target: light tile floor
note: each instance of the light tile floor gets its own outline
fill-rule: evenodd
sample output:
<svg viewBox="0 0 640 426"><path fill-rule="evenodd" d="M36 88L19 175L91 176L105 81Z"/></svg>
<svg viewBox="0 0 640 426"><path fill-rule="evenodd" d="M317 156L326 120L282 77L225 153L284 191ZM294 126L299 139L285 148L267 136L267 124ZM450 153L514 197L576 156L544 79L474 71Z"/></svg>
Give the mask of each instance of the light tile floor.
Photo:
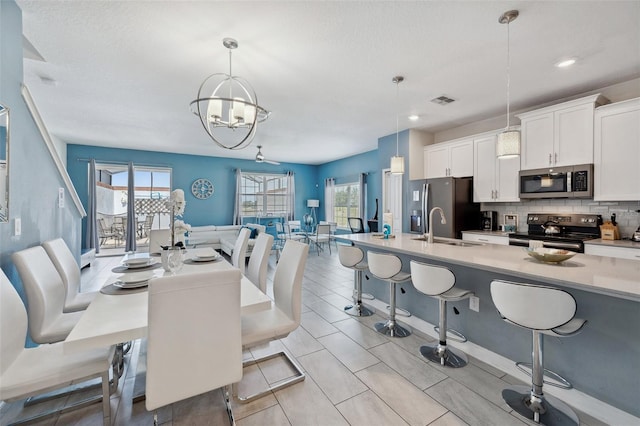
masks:
<svg viewBox="0 0 640 426"><path fill-rule="evenodd" d="M307 373L305 381L247 404L233 403L237 426L270 425L382 425L517 425L526 423L502 401L501 390L517 380L472 357L469 365L461 369L446 369L421 357L417 348L433 339L417 332L404 339L387 338L372 330L373 323L384 320L383 316L356 318L346 315L341 309L348 304L353 285L353 272L339 265L336 251L330 256L326 250L320 254L310 253L306 267L303 285L303 313L300 327L286 338L245 352L246 358L284 349L294 356ZM143 402L131 404L135 376L144 366L144 346L137 342L127 358L125 375L111 401L113 425L152 425L152 413L147 412ZM167 425L227 425L221 391L214 391L166 407L158 411L160 423ZM293 373L282 361L275 360L245 369L243 379L238 388L240 393L254 392ZM102 425L101 405L95 405L41 421L37 425ZM90 268L83 269L83 292L98 288L110 276L112 267L118 264L120 257L97 258ZM17 417L43 409L37 405L24 410L20 401L3 405L0 413L3 426ZM275 256L271 256L268 293L272 294L272 279L275 266ZM582 423L594 426L603 424L579 412ZM69 402L63 399L42 406L61 405Z"/></svg>

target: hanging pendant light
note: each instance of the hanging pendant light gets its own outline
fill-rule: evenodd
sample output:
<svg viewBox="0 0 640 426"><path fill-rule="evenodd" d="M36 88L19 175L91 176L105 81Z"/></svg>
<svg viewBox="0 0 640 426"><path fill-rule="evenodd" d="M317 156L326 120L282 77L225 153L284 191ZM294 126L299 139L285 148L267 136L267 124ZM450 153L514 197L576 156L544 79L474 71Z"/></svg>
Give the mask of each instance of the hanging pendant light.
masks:
<svg viewBox="0 0 640 426"><path fill-rule="evenodd" d="M258 105L257 95L250 84L244 78L232 75L232 50L238 48L238 42L232 38L225 38L222 43L229 51L229 73L215 73L206 78L200 86L196 99L190 103L191 111L198 116L205 130L211 139L220 147L233 150L247 147L254 138L257 128L257 124L266 120L269 116L270 112Z"/></svg>
<svg viewBox="0 0 640 426"><path fill-rule="evenodd" d="M503 24L507 24L507 124L505 129L502 133L498 134L496 146L496 155L499 159L513 157L520 155L520 131L516 129L510 129L510 51L509 24L519 16L518 10L511 10L502 14L499 18L499 23Z"/></svg>
<svg viewBox="0 0 640 426"><path fill-rule="evenodd" d="M400 175L404 174L404 157L399 155L399 89L399 84L404 80L404 76L396 76L391 80L397 85L396 96L396 155L391 157L390 168L390 173Z"/></svg>

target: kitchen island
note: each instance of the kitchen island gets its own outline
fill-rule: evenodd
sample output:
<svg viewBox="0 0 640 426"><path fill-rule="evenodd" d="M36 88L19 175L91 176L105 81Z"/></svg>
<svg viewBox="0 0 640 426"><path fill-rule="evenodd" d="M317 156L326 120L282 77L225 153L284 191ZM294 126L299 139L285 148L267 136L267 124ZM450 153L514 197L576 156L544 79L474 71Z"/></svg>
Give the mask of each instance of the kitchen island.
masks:
<svg viewBox="0 0 640 426"><path fill-rule="evenodd" d="M521 247L473 244L459 240L450 240L432 244L418 240L416 234L399 234L388 240L372 234L338 235L342 241L349 241L365 250L395 253L402 259L404 271L409 272L409 259L449 267L456 276L456 286L473 291L481 299L479 312L469 311L467 300L450 304L448 319L449 326L462 332L474 344L514 361L528 361L531 356L531 332L503 322L497 314L490 295L490 284L493 279L556 286L569 291L577 301L577 316L589 320L582 333L568 339L545 338L545 367L557 372L571 381L576 389L635 416L640 416L640 343L640 261L579 254L560 264L546 264L529 257ZM435 325L438 319L438 305L436 300L418 293L409 282L398 289L397 306L409 310L414 316ZM369 275L370 279L364 280L363 289L382 301L388 301L388 284Z"/></svg>

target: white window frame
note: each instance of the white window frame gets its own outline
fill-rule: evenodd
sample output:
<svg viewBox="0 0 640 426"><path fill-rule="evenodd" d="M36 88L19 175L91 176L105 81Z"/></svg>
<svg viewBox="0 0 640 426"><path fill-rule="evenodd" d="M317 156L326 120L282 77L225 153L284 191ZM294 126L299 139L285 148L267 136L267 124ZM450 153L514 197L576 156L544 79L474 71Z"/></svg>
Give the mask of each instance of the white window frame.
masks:
<svg viewBox="0 0 640 426"><path fill-rule="evenodd" d="M340 208L345 207L338 204L337 199L338 194L340 193L342 188L348 187L347 192L351 192L350 187L357 187L358 191L362 191L358 181L354 181L352 182L336 183L335 186L333 196L334 204L334 208L333 221L337 223L338 229L345 230L350 230L347 218L350 217L361 217L362 206L360 206L360 194L356 199L356 204L355 208L357 208L358 214L351 214L350 212L354 207L350 204L347 205L347 214L345 218L345 222L341 224L341 216L337 213L337 209ZM350 193L347 199L350 200L353 198Z"/></svg>
<svg viewBox="0 0 640 426"><path fill-rule="evenodd" d="M247 218L274 217L285 217L289 214L288 209L290 193L287 187L288 183L288 177L286 173L271 173L241 172L241 183L240 206L241 204L240 215L241 219ZM263 185L263 188L255 191L247 191L248 187L245 183L245 179L251 179L251 177L262 179L262 184L258 183L255 185ZM256 203L255 208L251 212L245 207L246 197L256 197ZM274 182L280 181L273 187L269 187L269 181ZM258 206L267 207L266 211L258 208ZM262 198L261 202L257 202L259 197ZM278 202L273 201L278 200Z"/></svg>

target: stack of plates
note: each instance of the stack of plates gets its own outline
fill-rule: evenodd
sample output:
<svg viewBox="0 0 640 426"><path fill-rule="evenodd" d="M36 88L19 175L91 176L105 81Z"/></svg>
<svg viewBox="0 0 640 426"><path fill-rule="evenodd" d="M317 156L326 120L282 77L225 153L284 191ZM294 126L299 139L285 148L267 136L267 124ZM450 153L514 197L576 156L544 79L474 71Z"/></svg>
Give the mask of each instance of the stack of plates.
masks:
<svg viewBox="0 0 640 426"><path fill-rule="evenodd" d="M214 251L210 252L197 253L192 257L192 261L199 262L208 262L216 260L220 258L220 254Z"/></svg>
<svg viewBox="0 0 640 426"><path fill-rule="evenodd" d="M147 267L153 265L157 260L147 257L135 257L127 259L122 262L124 266L130 269L134 269Z"/></svg>
<svg viewBox="0 0 640 426"><path fill-rule="evenodd" d="M143 272L138 272L134 273L124 274L117 279L119 280L112 284L120 288L127 289L131 289L143 287L147 286L150 279L154 277L153 271L145 271Z"/></svg>

